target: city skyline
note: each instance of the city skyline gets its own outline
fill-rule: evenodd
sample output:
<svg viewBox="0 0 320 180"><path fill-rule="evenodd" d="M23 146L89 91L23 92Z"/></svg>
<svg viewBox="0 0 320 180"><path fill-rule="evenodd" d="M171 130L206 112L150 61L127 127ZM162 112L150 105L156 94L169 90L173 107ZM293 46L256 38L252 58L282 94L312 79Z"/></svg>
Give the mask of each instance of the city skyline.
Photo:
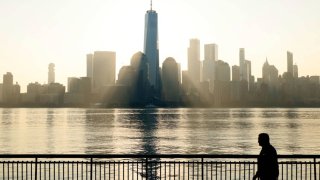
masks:
<svg viewBox="0 0 320 180"><path fill-rule="evenodd" d="M128 64L132 55L138 51L142 51L143 43L144 14L149 8L149 1L132 2L128 1L113 1L103 2L98 0L87 2L78 0L76 5L71 2L57 1L53 3L49 2L42 2L35 0L31 2L21 2L17 1L5 1L1 7L1 15L6 18L0 25L3 32L0 36L4 41L0 45L0 69L1 75L11 71L14 75L14 82L19 82L24 93L27 83L37 81L42 83L47 81L47 65L53 62L56 66L56 81L66 85L67 77L81 77L86 75L86 54L97 50L115 51L117 55L117 69L116 78L121 67ZM171 3L164 1L154 1L154 8L159 14L159 40L160 52L159 65L168 57L174 57L181 65L183 70L187 69L187 53L188 41L193 38L200 39L200 61L204 60L204 45L213 43L219 45L219 55L218 59L227 62L230 66L237 65L239 61L238 54L239 48L246 48L246 59L251 60L252 74L256 77L262 77L261 70L267 56L270 63L276 66L281 74L287 70L286 51L293 52L293 62L299 66L299 76L308 75L318 75L316 66L320 51L317 43L320 26L318 19L317 10L319 3L315 1L301 2L296 1L266 2L243 1L239 3L234 1L228 2L210 1L178 1ZM81 15L84 10L88 11L87 16ZM15 8L17 11L8 11ZM124 23L127 28L122 28ZM128 6L123 6L124 2ZM36 67L37 71L33 71Z"/></svg>

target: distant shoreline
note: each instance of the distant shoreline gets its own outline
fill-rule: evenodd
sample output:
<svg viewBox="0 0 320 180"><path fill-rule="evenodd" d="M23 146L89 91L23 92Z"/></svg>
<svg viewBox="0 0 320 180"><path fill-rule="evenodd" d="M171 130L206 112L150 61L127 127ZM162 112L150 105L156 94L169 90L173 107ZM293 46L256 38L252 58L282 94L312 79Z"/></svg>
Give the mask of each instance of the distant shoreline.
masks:
<svg viewBox="0 0 320 180"><path fill-rule="evenodd" d="M123 109L131 108L136 109L150 109L165 108L169 109L182 108L320 108L320 105L316 104L318 105L288 105L268 106L253 106L249 105L243 106L156 106L152 107L140 106L89 106L49 106L36 106L38 105L30 106L24 106L18 105L20 106L12 105L0 105L0 108L31 108L29 109L36 108L95 108L108 109L112 109L116 108Z"/></svg>

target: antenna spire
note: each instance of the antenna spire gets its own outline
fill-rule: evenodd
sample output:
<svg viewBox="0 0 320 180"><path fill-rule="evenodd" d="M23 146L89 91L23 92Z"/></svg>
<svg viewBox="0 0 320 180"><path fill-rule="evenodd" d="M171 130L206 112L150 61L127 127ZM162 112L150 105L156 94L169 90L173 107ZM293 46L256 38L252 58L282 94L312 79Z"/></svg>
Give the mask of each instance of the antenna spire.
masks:
<svg viewBox="0 0 320 180"><path fill-rule="evenodd" d="M150 2L150 8L152 12L152 0Z"/></svg>

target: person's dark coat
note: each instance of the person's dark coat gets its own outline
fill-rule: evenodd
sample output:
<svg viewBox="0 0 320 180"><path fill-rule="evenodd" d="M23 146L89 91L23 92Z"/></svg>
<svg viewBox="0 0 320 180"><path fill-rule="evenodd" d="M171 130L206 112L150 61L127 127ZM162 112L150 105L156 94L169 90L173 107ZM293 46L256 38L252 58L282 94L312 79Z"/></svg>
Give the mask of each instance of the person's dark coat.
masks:
<svg viewBox="0 0 320 180"><path fill-rule="evenodd" d="M275 180L278 178L279 174L279 170L277 157L277 153L275 149L272 145L268 144L270 145L263 146L259 155L258 160L258 167L257 176L260 177L261 180Z"/></svg>

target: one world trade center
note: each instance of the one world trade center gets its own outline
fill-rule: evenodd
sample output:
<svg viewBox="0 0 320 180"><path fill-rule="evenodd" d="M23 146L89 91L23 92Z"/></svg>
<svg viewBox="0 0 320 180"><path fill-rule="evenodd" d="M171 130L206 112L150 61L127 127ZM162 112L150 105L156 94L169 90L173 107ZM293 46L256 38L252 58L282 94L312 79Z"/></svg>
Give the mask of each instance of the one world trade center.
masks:
<svg viewBox="0 0 320 180"><path fill-rule="evenodd" d="M156 11L152 10L152 0L151 1L151 6L150 10L147 11L145 17L145 22L144 43L144 52L148 60L149 70L149 81L156 91L156 92L160 90L160 81L159 62L159 58L158 37L158 15Z"/></svg>

